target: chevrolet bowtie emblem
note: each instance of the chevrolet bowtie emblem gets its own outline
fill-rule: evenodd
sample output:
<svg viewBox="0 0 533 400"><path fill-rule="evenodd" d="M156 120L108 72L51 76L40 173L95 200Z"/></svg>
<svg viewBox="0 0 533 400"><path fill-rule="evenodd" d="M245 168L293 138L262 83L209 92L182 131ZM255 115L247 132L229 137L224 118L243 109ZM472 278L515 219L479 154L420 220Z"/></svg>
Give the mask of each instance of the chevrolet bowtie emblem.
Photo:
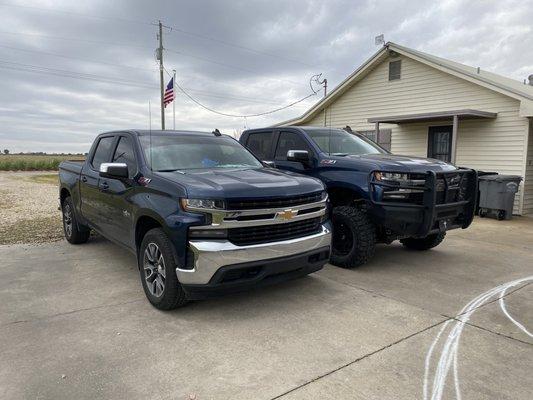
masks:
<svg viewBox="0 0 533 400"><path fill-rule="evenodd" d="M277 213L277 218L278 218L286 220L290 220L294 218L298 213L298 211L296 210L288 209Z"/></svg>

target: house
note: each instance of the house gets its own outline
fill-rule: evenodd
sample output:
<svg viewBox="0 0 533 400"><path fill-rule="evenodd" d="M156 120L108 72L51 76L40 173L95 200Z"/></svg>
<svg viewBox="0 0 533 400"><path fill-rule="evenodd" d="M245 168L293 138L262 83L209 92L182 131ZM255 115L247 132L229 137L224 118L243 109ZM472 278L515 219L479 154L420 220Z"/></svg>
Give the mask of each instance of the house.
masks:
<svg viewBox="0 0 533 400"><path fill-rule="evenodd" d="M415 156L438 158L462 166L481 170L522 176L524 180L515 199L515 214L533 213L533 75L527 84L476 68L464 65L389 42L342 82L331 92L301 116L277 125L303 125L341 127L349 126L352 130L363 133L394 153Z"/></svg>

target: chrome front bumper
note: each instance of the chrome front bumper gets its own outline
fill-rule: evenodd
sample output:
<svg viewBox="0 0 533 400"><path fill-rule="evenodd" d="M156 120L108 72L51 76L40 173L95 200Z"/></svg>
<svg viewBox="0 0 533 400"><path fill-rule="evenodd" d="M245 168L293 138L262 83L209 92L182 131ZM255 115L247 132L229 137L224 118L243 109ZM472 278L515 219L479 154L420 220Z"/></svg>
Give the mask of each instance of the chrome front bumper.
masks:
<svg viewBox="0 0 533 400"><path fill-rule="evenodd" d="M299 238L275 242L244 246L237 246L226 240L190 240L189 245L195 257L193 269L176 269L176 273L180 283L194 285L208 284L215 273L223 266L292 256L329 246L331 245L331 229L329 223L322 225L321 231L315 234Z"/></svg>

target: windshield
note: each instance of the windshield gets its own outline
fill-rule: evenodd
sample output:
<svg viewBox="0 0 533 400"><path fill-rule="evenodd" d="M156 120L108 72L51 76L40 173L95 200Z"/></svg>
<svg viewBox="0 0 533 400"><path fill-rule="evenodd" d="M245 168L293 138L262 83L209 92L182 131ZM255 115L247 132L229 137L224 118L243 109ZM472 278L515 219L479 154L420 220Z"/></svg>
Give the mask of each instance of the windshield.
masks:
<svg viewBox="0 0 533 400"><path fill-rule="evenodd" d="M375 154L386 153L386 151L370 140L357 134L352 134L340 129L324 129L322 130L307 130L306 132L309 136L319 147L323 152L334 155L356 155Z"/></svg>
<svg viewBox="0 0 533 400"><path fill-rule="evenodd" d="M152 135L151 140L149 135L139 136L147 164L155 171L187 170L194 169L231 168L255 168L263 166L255 157L236 141L228 137L220 136L221 137L197 135Z"/></svg>

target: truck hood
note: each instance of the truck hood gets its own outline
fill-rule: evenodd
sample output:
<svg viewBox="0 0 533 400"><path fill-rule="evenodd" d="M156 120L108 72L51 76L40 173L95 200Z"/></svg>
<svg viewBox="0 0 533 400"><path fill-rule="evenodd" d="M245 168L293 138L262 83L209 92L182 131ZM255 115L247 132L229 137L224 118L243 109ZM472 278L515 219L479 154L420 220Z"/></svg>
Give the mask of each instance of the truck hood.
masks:
<svg viewBox="0 0 533 400"><path fill-rule="evenodd" d="M367 155L356 156L352 155L344 157L330 157L335 159L339 167L348 168L352 167L358 170L364 169L370 171L375 170L379 170L395 172L402 172L423 173L429 171L439 172L452 171L457 169L454 165L440 160L416 157L388 154L371 154Z"/></svg>
<svg viewBox="0 0 533 400"><path fill-rule="evenodd" d="M169 172L157 172L164 178L185 187L189 198L218 198L222 199L237 198L258 198L300 195L324 190L323 184L317 179L289 172L284 172L271 168L260 168L246 169L240 168L238 169L224 169L196 170Z"/></svg>

